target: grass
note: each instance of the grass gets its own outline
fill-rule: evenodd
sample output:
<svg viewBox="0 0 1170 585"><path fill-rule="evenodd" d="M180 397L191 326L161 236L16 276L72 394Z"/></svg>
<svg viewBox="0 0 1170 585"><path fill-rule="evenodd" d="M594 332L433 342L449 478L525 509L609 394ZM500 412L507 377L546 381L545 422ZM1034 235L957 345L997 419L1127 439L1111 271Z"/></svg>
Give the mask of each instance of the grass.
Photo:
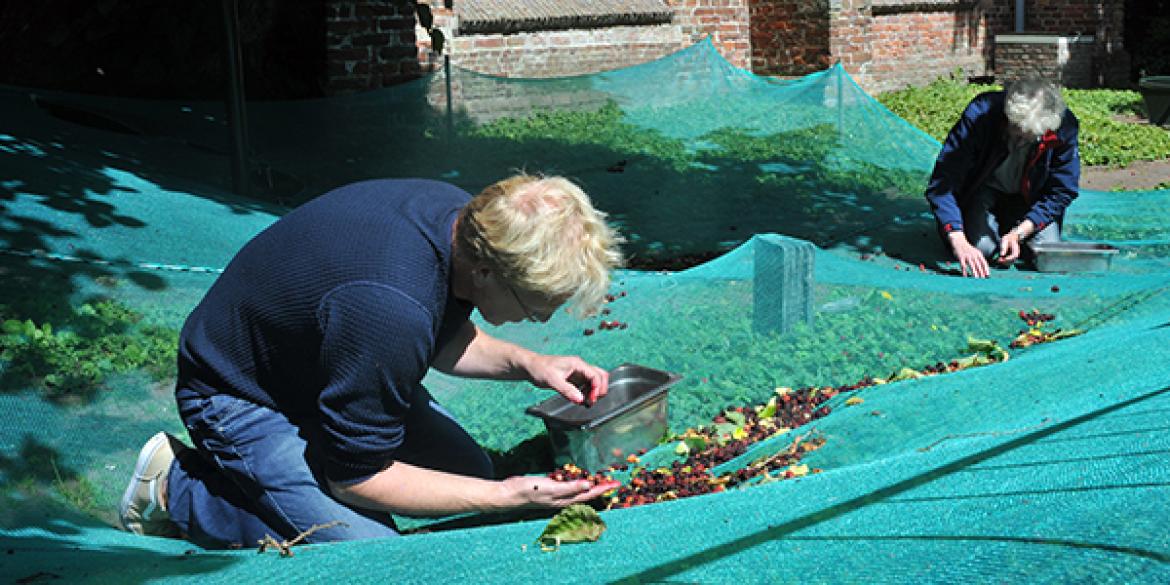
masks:
<svg viewBox="0 0 1170 585"><path fill-rule="evenodd" d="M1079 118L1081 158L1084 165L1123 167L1140 160L1160 160L1170 158L1170 132L1148 124L1131 122L1124 119L1135 116L1145 117L1141 94L1136 91L1100 89L1065 89L1063 93L1068 106ZM968 102L979 93L1001 89L994 85L970 84L951 78L941 78L927 85L884 93L875 97L893 112L938 140L943 140Z"/></svg>

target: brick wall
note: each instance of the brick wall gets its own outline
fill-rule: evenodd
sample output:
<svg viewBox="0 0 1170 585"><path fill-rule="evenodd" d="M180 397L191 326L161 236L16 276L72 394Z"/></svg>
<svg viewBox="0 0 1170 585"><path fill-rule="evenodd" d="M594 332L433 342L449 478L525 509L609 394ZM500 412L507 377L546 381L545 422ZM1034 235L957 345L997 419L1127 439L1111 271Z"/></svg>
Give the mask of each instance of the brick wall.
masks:
<svg viewBox="0 0 1170 585"><path fill-rule="evenodd" d="M686 46L710 35L715 46L730 63L741 68L748 68L752 57L749 6L752 0L667 0L674 12L673 22L679 27Z"/></svg>
<svg viewBox="0 0 1170 585"><path fill-rule="evenodd" d="M1095 44L1094 37L1047 35L1008 34L996 36L996 63L995 72L997 82L1006 83L1031 75L1038 75L1067 87L1086 88L1094 86L1094 62Z"/></svg>
<svg viewBox="0 0 1170 585"><path fill-rule="evenodd" d="M584 28L508 34L488 34L448 35L451 64L483 73L509 77L558 77L597 72L651 61L684 48L710 35L715 46L732 64L747 68L749 51L746 0L676 0L668 3L675 13L670 24L616 26L601 28ZM449 10L435 9L436 25L449 31L458 29L457 17ZM424 33L419 33L420 61L424 68L435 62Z"/></svg>
<svg viewBox="0 0 1170 585"><path fill-rule="evenodd" d="M326 0L326 61L327 93L338 93L382 87L395 84L418 76L419 70L415 32L415 18L412 12L400 12L392 3L373 0Z"/></svg>
<svg viewBox="0 0 1170 585"><path fill-rule="evenodd" d="M1089 62L1089 83L1093 85L1117 86L1124 85L1128 80L1129 57L1123 46L1125 0L1029 0L1025 20L1025 32L1039 32L1068 36L1085 35L1094 37L1094 45Z"/></svg>
<svg viewBox="0 0 1170 585"><path fill-rule="evenodd" d="M451 64L489 74L512 77L561 77L612 69L652 60L682 48L710 35L717 49L733 64L764 75L797 76L820 70L838 61L868 92L878 92L923 83L959 70L967 77L984 77L995 73L995 35L1014 31L1014 0L664 0L674 13L670 23L567 29L509 34L458 34L457 15L435 0L435 24L446 33ZM389 3L364 0L327 0L327 23L329 91L335 93L390 85L441 66L441 59L430 51L430 40L409 14L399 14ZM1090 77L1095 85L1122 85L1128 77L1128 59L1122 47L1124 0L1027 0L1027 32L1064 35L1075 30L1094 37Z"/></svg>
<svg viewBox="0 0 1170 585"><path fill-rule="evenodd" d="M824 69L834 62L830 46L831 28L828 0L750 0L749 5L751 52L751 69L757 74L790 76L803 75Z"/></svg>
<svg viewBox="0 0 1170 585"><path fill-rule="evenodd" d="M652 61L688 45L676 25L639 25L588 29L571 29L502 35L494 34L458 35L450 40L450 56L452 64L478 72L507 77L545 78L566 76L602 71Z"/></svg>
<svg viewBox="0 0 1170 585"><path fill-rule="evenodd" d="M830 47L832 54L863 88L873 93L925 83L938 77L952 74L960 68L968 78L990 74L989 16L987 10L993 6L991 0L831 0L829 19L831 31Z"/></svg>

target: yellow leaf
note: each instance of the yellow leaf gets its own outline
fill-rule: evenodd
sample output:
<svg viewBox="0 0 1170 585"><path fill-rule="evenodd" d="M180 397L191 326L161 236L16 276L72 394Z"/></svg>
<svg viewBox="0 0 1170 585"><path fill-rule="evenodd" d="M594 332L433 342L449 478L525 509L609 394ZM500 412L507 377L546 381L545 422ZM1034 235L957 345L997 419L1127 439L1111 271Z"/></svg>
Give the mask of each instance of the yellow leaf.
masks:
<svg viewBox="0 0 1170 585"><path fill-rule="evenodd" d="M856 396L848 398L845 402L846 405L851 406L860 404L864 403L864 399Z"/></svg>
<svg viewBox="0 0 1170 585"><path fill-rule="evenodd" d="M685 441L680 441L674 450L676 454L681 455L687 455L690 451L689 447Z"/></svg>
<svg viewBox="0 0 1170 585"><path fill-rule="evenodd" d="M733 439L737 440L741 440L747 438L748 434L746 430L742 427L737 427L732 434Z"/></svg>
<svg viewBox="0 0 1170 585"><path fill-rule="evenodd" d="M887 300L891 300L893 299L892 295L888 292L883 290L884 291L880 291L880 295L885 299Z"/></svg>
<svg viewBox="0 0 1170 585"><path fill-rule="evenodd" d="M787 468L785 472L791 472L793 477L802 477L807 475L809 471L808 465L800 464L802 465L792 465Z"/></svg>

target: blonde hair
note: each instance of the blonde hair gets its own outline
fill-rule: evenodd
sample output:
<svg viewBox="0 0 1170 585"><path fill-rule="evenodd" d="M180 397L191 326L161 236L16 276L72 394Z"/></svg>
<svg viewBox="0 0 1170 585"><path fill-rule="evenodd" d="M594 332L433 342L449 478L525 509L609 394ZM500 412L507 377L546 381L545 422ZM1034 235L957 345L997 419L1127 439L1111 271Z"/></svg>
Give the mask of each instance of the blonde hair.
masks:
<svg viewBox="0 0 1170 585"><path fill-rule="evenodd" d="M596 312L608 290L611 271L621 265L623 260L618 246L624 241L605 221L606 215L593 207L587 195L576 185L563 177L547 177L519 174L490 185L470 201L461 212L456 237L460 249L470 255L472 260L486 262L509 283L552 299L568 301L577 316L582 317Z"/></svg>
<svg viewBox="0 0 1170 585"><path fill-rule="evenodd" d="M1048 131L1055 131L1060 127L1066 107L1059 90L1053 83L1037 78L1025 78L1010 84L1006 90L1005 113L1010 123L1019 129L1039 138Z"/></svg>

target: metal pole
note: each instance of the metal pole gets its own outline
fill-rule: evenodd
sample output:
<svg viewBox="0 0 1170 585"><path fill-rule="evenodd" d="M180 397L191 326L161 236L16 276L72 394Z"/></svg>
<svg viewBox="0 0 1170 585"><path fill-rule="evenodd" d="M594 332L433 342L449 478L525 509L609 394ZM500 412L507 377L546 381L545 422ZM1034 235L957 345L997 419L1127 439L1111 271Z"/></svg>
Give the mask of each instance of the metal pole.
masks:
<svg viewBox="0 0 1170 585"><path fill-rule="evenodd" d="M250 188L248 162L248 138L245 105L242 58L239 40L238 13L238 0L223 0L222 5L223 9L227 50L228 94L227 105L229 128L232 140L232 157L231 162L232 188L235 193L246 196L250 194Z"/></svg>
<svg viewBox="0 0 1170 585"><path fill-rule="evenodd" d="M845 71L843 66L839 60L836 67L837 83L837 104L838 126L838 149L843 148L845 143L844 130L844 82Z"/></svg>
<svg viewBox="0 0 1170 585"><path fill-rule="evenodd" d="M453 127L454 122L453 117L452 85L449 53L453 39L445 39L444 48L444 67L446 84L447 116L447 135L448 149L453 147L454 132ZM445 0L444 5L446 9L453 11L454 0ZM451 30L454 37L454 26Z"/></svg>
<svg viewBox="0 0 1170 585"><path fill-rule="evenodd" d="M1016 33L1020 33L1024 32L1025 26L1025 0L1015 0L1014 24Z"/></svg>
<svg viewBox="0 0 1170 585"><path fill-rule="evenodd" d="M449 55L444 54L444 67L446 87L446 114L447 138L448 148L452 147L452 142L454 137L453 124L452 84L451 75L451 69Z"/></svg>

